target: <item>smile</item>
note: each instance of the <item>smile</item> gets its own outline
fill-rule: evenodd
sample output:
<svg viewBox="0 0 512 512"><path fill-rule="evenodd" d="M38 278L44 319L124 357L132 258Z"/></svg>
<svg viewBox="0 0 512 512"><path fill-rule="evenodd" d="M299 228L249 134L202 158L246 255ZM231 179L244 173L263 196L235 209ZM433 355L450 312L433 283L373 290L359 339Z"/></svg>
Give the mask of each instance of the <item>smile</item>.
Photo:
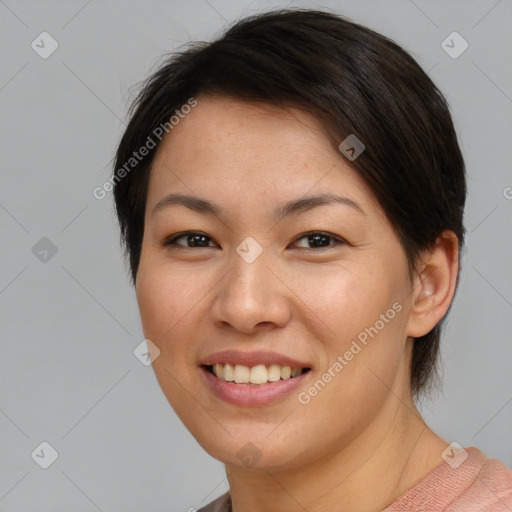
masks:
<svg viewBox="0 0 512 512"><path fill-rule="evenodd" d="M294 376L292 376L292 368L288 366L281 367L277 365L257 365L250 367L243 365L220 364L199 367L204 379L204 384L216 399L220 399L224 402L241 407L262 407L281 402L291 396L295 397L296 390L311 376L311 369L294 367ZM258 383L251 382L251 378L258 381ZM233 380L225 380L231 376ZM219 377L214 373L218 371ZM279 378L277 378L279 369Z"/></svg>
<svg viewBox="0 0 512 512"><path fill-rule="evenodd" d="M249 384L260 385L287 379L294 378L308 371L309 368L292 367L288 366L282 366L275 364L268 365L258 364L251 367L242 364L220 363L207 366L207 369L218 378L227 382L234 382L238 384Z"/></svg>

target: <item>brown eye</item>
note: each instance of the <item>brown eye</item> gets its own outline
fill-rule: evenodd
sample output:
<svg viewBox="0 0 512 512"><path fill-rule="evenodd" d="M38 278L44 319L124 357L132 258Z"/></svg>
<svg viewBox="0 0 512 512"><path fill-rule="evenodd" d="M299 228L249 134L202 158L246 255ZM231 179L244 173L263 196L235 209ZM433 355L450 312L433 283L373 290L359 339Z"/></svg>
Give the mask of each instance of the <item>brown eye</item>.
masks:
<svg viewBox="0 0 512 512"><path fill-rule="evenodd" d="M211 238L202 232L190 231L175 235L169 239L164 242L164 246L175 246L179 247L188 248L200 247L202 248L207 247L211 247L211 245L208 245L208 241L211 241ZM183 243L176 243L182 239L186 241Z"/></svg>
<svg viewBox="0 0 512 512"><path fill-rule="evenodd" d="M345 244L346 242L340 238L336 236L329 233L317 231L315 232L310 232L302 235L297 239L295 243L300 240L305 239L306 241L306 246L298 247L302 248L311 249L331 247L341 244ZM335 243L329 243L333 241Z"/></svg>

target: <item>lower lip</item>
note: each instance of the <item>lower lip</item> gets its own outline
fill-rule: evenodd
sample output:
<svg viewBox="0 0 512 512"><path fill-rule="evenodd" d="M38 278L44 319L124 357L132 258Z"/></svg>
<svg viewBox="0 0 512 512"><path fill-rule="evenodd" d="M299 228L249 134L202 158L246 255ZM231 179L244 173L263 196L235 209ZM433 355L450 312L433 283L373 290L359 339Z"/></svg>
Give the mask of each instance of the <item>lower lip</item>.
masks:
<svg viewBox="0 0 512 512"><path fill-rule="evenodd" d="M206 380L208 386L216 395L225 401L240 406L245 406L252 407L268 405L277 402L287 396L304 382L311 372L311 370L298 376L284 380L277 381L259 385L249 384L239 384L232 382L228 382L218 378L205 367L199 367Z"/></svg>

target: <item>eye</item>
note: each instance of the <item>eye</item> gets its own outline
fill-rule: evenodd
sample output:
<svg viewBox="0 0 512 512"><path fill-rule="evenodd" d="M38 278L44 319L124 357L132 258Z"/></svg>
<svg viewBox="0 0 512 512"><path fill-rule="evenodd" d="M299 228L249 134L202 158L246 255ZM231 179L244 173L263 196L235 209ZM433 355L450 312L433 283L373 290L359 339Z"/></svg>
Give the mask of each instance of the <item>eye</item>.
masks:
<svg viewBox="0 0 512 512"><path fill-rule="evenodd" d="M189 231L174 235L164 242L164 246L172 246L182 248L204 248L213 247L216 245L208 235L198 231ZM298 247L302 249L321 249L347 244L347 242L341 238L327 232L317 231L313 231L304 234L297 238L294 243L295 244L304 239L306 244ZM185 243L177 243L183 239ZM212 245L208 245L210 241Z"/></svg>
<svg viewBox="0 0 512 512"><path fill-rule="evenodd" d="M212 239L205 234L201 232L195 231L189 231L187 232L181 233L173 236L169 239L164 242L164 246L175 246L183 248L203 247L210 247L207 242ZM185 239L185 244L178 243L176 242L181 239Z"/></svg>
<svg viewBox="0 0 512 512"><path fill-rule="evenodd" d="M341 244L346 244L346 241L336 236L326 232L318 231L311 231L313 232L306 233L297 238L295 242L296 243L301 240L306 240L306 246L298 247L309 249L318 249L332 247ZM335 242L333 243L329 243L330 240ZM310 243L314 247L308 246Z"/></svg>

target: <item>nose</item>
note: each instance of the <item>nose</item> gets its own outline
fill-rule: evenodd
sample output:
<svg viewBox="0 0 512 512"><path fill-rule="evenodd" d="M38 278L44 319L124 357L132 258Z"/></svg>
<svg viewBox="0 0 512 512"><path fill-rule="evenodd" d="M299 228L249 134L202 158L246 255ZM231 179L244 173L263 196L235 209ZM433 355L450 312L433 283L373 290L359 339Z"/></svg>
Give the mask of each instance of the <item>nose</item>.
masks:
<svg viewBox="0 0 512 512"><path fill-rule="evenodd" d="M232 268L216 287L217 293L212 308L213 319L216 324L225 328L229 326L237 331L247 334L252 334L260 331L285 326L291 318L291 293L276 265L272 263L271 259L264 250L261 255L252 262L246 261L235 252L232 259Z"/></svg>

